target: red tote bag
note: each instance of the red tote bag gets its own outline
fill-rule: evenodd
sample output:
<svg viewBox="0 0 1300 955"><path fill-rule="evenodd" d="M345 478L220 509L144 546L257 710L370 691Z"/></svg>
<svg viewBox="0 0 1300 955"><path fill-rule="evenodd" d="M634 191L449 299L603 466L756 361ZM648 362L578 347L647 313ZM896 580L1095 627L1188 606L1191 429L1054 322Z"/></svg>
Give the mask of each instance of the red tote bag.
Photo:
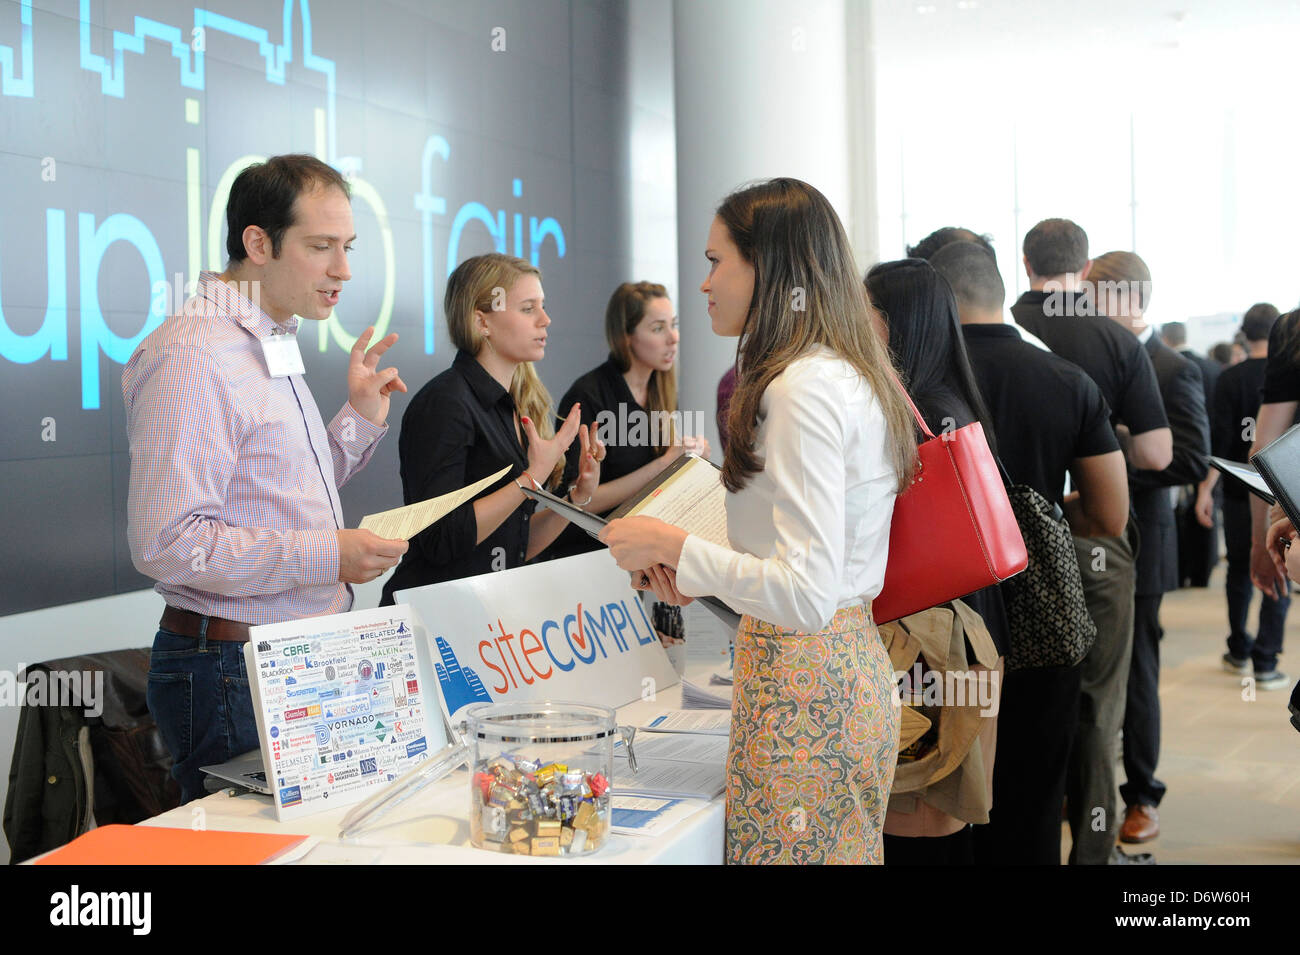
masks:
<svg viewBox="0 0 1300 955"><path fill-rule="evenodd" d="M872 604L872 616L877 623L886 623L964 596L1015 575L1027 567L1027 550L995 461L979 421L935 437L907 395L907 399L916 419L927 438L918 448L919 463L910 486L896 500L891 524L887 567L882 591Z"/></svg>

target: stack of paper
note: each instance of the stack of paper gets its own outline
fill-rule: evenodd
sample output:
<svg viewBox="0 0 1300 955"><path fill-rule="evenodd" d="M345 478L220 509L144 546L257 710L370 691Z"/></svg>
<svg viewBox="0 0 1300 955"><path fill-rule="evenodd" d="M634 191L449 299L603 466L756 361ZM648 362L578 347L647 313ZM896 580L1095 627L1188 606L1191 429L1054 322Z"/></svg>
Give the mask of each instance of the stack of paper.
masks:
<svg viewBox="0 0 1300 955"><path fill-rule="evenodd" d="M730 711L720 712L715 711L705 712L679 710L662 713L645 725L637 729L652 733L670 733L699 734L725 737L729 735L731 716Z"/></svg>
<svg viewBox="0 0 1300 955"><path fill-rule="evenodd" d="M668 799L630 795L626 796L614 795L611 804L611 830L622 834L651 837L659 837L702 808L702 804L694 800Z"/></svg>
<svg viewBox="0 0 1300 955"><path fill-rule="evenodd" d="M695 734L661 734L636 743L637 769L634 773L626 757L626 748L621 744L615 749L616 763L612 791L622 795L632 794L670 798L714 798L725 789L725 767L728 741L724 737Z"/></svg>
<svg viewBox="0 0 1300 955"><path fill-rule="evenodd" d="M639 764L645 760L669 760L720 765L725 763L729 739L724 736L697 734L660 734L644 735L638 734L635 743L635 752ZM626 749L621 742L615 747L615 756L622 757L626 756Z"/></svg>
<svg viewBox="0 0 1300 955"><path fill-rule="evenodd" d="M626 759L617 760L612 790L617 795L633 794L668 798L688 798L711 799L721 794L725 788L725 765L662 759L639 759L637 772L631 772Z"/></svg>
<svg viewBox="0 0 1300 955"><path fill-rule="evenodd" d="M709 691L683 678L681 682L683 709L731 709L731 695L729 691L726 695Z"/></svg>

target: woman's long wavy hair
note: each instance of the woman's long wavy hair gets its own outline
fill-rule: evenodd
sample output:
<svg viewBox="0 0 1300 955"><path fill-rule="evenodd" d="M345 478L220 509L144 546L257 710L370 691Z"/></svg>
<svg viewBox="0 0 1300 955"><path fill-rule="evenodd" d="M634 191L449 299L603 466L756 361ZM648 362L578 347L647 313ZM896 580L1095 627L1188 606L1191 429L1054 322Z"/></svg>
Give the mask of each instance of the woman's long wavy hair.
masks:
<svg viewBox="0 0 1300 955"><path fill-rule="evenodd" d="M660 284L643 281L623 283L614 292L608 302L605 319L605 332L613 360L620 371L626 373L632 365L630 337L645 316L647 307L652 300L669 298L666 287ZM652 428L651 442L657 453L661 453L675 438L672 416L677 410L677 392L676 367L666 372L652 369L647 386L647 410L651 422L666 422L666 428ZM654 412L661 412L663 416L656 416Z"/></svg>
<svg viewBox="0 0 1300 955"><path fill-rule="evenodd" d="M541 279L542 272L526 260L498 253L490 253L467 259L456 268L449 278L444 298L444 307L451 341L459 349L476 357L487 341L476 326L475 311L490 312L501 300L500 289L507 294L522 274L532 274ZM509 391L519 415L529 417L541 439L551 439L555 434L552 398L537 374L532 362L522 362L516 366ZM554 485L562 476L565 460L562 454L553 471L544 483Z"/></svg>
<svg viewBox="0 0 1300 955"><path fill-rule="evenodd" d="M868 383L883 412L888 430L888 451L902 492L910 483L915 465L916 445L912 415L894 373L887 350L873 329L870 308L844 228L832 206L817 189L797 179L779 178L738 190L724 199L716 212L742 256L754 268L754 291L737 349L737 381L728 421L730 436L722 473L725 486L735 493L765 466L755 449L760 403L764 391L787 366L817 345L827 346L855 368Z"/></svg>

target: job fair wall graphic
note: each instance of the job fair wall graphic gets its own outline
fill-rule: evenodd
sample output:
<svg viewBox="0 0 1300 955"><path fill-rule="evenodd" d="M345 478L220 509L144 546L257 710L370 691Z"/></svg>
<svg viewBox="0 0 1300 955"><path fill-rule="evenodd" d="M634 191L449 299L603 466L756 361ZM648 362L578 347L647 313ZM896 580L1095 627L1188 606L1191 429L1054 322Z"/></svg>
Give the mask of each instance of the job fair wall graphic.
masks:
<svg viewBox="0 0 1300 955"><path fill-rule="evenodd" d="M566 0L505 0L468 4L400 3L390 0L215 0L203 8L172 0L0 0L0 487L7 504L0 544L0 578L24 584L0 589L0 615L148 587L129 561L125 509L129 464L120 373L136 344L191 294L198 271L225 266L225 206L232 181L245 166L271 154L313 153L350 177L358 238L340 305L327 322L306 323L300 333L309 384L327 421L346 399L347 350L367 324L402 335L390 358L413 391L451 362L441 302L447 275L463 257L493 250L519 255L541 266L553 325L543 376L556 395L603 355L599 322L609 291L627 277L626 156L621 153L632 109L624 83L626 40L610 10L592 9L577 21ZM394 401L389 434L367 469L342 491L345 516L352 527L363 514L401 504L396 431L408 395ZM576 24L594 20L601 43L575 39Z"/></svg>
<svg viewBox="0 0 1300 955"><path fill-rule="evenodd" d="M604 550L578 556L399 592L395 599L412 607L418 629L428 642L446 710L453 726L459 725L464 708L479 702L562 700L618 706L653 695L679 681L627 576Z"/></svg>

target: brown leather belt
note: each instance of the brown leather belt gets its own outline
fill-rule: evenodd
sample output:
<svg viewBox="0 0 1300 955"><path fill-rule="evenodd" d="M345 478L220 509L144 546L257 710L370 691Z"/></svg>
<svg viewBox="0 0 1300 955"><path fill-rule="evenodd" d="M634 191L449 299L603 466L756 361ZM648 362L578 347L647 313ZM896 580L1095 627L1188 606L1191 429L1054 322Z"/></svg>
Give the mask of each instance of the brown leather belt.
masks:
<svg viewBox="0 0 1300 955"><path fill-rule="evenodd" d="M185 636L199 638L203 616L191 611L175 608L168 605L160 618L160 628ZM212 641L237 642L247 642L249 638L249 625L216 617L207 617L206 639Z"/></svg>

